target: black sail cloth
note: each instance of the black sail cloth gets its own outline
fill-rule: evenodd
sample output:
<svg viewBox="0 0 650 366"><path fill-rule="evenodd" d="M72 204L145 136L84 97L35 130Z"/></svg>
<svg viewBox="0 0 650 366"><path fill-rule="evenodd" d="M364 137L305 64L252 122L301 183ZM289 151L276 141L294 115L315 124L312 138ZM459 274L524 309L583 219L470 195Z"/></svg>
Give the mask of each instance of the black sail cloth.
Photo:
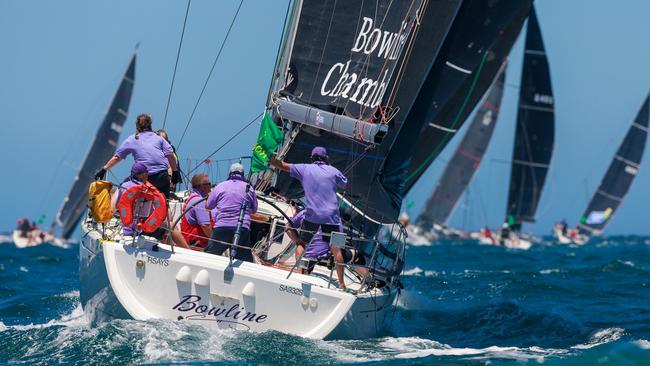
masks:
<svg viewBox="0 0 650 366"><path fill-rule="evenodd" d="M507 222L516 229L524 222L534 222L536 212L546 178L553 151L554 141L554 102L549 67L538 21L533 8L528 21L521 81L512 165L507 208Z"/></svg>
<svg viewBox="0 0 650 366"><path fill-rule="evenodd" d="M431 68L460 4L459 0L433 0L427 2L427 6L421 11L419 28L409 33L408 43L410 47L402 50L392 79L383 100L382 105L390 104L398 112L389 123L390 127L386 136L380 145L366 146L326 131L303 127L286 155L285 161L296 163L308 162L310 150L315 146L324 146L328 151L331 164L346 174L349 180L345 198L359 210L349 209L349 219L361 216L383 222L395 222L399 213L401 201L394 201L385 190L380 180L380 168L406 118L405 117L422 85L425 77ZM337 1L336 12L321 14L320 20L329 24L330 18L335 17L338 11L351 12L347 7L356 4L356 25L346 37L327 37L329 42L333 42L349 52L356 40L355 30L363 26L364 17L373 17L375 12L359 13L359 1ZM285 173L279 172L276 187L279 193L291 198L302 197L302 189L299 182ZM330 60L329 55L321 55L324 46L320 45L318 49L300 57L305 58L309 56L313 63L318 64L323 56L323 68L328 69L339 60ZM328 106L344 114L342 108L335 106L340 101L333 97ZM393 2L392 6L407 6L411 1ZM298 89L294 89L288 80L287 90L296 95ZM301 50L294 46L292 61L297 59L295 53ZM364 4L382 3L380 1L365 1ZM306 1L304 6L314 5L312 1ZM373 24L382 23L374 18ZM301 12L301 22L304 15L309 13ZM321 4L314 4L320 8Z"/></svg>
<svg viewBox="0 0 650 366"><path fill-rule="evenodd" d="M428 199L422 212L417 220L418 225L426 230L431 229L433 223L445 224L462 195L469 185L472 178L479 167L482 159L487 149L495 128L502 99L505 79L505 66L497 76L480 106L454 154L448 163L434 191Z"/></svg>
<svg viewBox="0 0 650 366"><path fill-rule="evenodd" d="M635 119L629 128L606 173L580 220L578 227L581 234L590 236L599 234L609 222L611 217L620 205L632 184L638 172L643 155L647 139L650 116L650 95L646 97Z"/></svg>
<svg viewBox="0 0 650 366"><path fill-rule="evenodd" d="M382 181L398 202L407 193L452 137L490 85L510 50L530 9L531 1L476 1L464 1L436 63L427 77L425 84L407 118L409 122L408 127L400 131L400 137L389 155L385 164Z"/></svg>
<svg viewBox="0 0 650 366"><path fill-rule="evenodd" d="M121 80L119 87L108 109L77 175L70 191L65 198L56 218L56 223L61 229L61 234L64 239L68 239L73 233L86 207L88 186L94 179L95 173L100 169L106 161L112 157L116 150L122 128L127 117L133 89L135 77L136 53L134 52L127 69Z"/></svg>

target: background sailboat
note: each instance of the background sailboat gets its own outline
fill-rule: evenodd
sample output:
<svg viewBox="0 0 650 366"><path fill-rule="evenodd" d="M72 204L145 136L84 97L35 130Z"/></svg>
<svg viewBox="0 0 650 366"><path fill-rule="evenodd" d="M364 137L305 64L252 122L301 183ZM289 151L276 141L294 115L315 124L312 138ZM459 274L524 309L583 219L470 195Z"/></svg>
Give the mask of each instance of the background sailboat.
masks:
<svg viewBox="0 0 650 366"><path fill-rule="evenodd" d="M505 223L501 233L500 241L507 246L528 249L532 240L522 238L520 230L523 222L534 222L536 213L546 179L552 156L554 141L554 101L549 66L537 17L534 8L532 8L528 20L519 98L509 189Z"/></svg>
<svg viewBox="0 0 650 366"><path fill-rule="evenodd" d="M94 179L94 175L115 152L123 126L127 117L135 79L135 72L137 48L133 52L129 64L110 105L75 178L72 186L68 194L65 198L56 216L55 223L59 230L62 238L67 239L73 234L86 207L88 186Z"/></svg>
<svg viewBox="0 0 650 366"><path fill-rule="evenodd" d="M609 167L582 216L577 226L577 233L575 229L569 232L561 226L555 227L555 234L561 243L570 243L583 244L591 237L601 234L624 199L632 184L638 172L646 145L650 115L650 95L647 95L636 117L629 128L621 144L610 163Z"/></svg>
<svg viewBox="0 0 650 366"><path fill-rule="evenodd" d="M425 231L429 231L436 225L445 225L461 197L469 185L473 176L478 169L491 139L497 120L503 94L505 79L505 64L489 89L485 98L481 104L454 154L447 164L445 169L433 192L427 201L422 211L416 220L416 224Z"/></svg>

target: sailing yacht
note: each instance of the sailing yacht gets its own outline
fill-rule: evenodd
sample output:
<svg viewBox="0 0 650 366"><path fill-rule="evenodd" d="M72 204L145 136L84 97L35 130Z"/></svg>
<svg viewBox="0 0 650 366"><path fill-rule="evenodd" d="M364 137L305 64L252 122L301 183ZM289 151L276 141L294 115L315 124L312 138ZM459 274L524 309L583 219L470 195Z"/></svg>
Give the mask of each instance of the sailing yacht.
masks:
<svg viewBox="0 0 650 366"><path fill-rule="evenodd" d="M534 222L539 201L541 197L553 151L554 139L554 103L548 62L538 21L534 8L532 8L528 20L519 98L508 199L506 211L506 219L500 231L492 232L486 229L479 232L477 236L480 243L485 244L502 245L509 248L527 250L537 239L521 231L523 222Z"/></svg>
<svg viewBox="0 0 650 366"><path fill-rule="evenodd" d="M126 71L122 77L117 91L111 103L83 161L74 179L73 185L64 199L58 212L53 226L54 230L45 231L36 227L31 227L22 223L14 230L12 237L16 246L20 248L35 246L47 243L57 246L68 247L68 241L77 228L83 214L87 207L87 196L88 186L94 179L94 175L115 152L121 131L127 116L134 84L137 47L133 52Z"/></svg>
<svg viewBox="0 0 650 366"><path fill-rule="evenodd" d="M304 162L313 146L323 146L328 150L330 162L348 177L348 188L339 194L341 214L345 230L332 236L331 244L355 250L366 263L345 266L347 289L339 288L332 276L331 260L317 264L312 274L298 273L301 262L293 259L291 241L283 229L291 224L292 199L302 199L304 194L298 182L283 172L262 172L249 179L260 201L258 211L272 217L270 222L253 221L252 230L260 234L254 250L255 262L247 262L164 244L136 230L135 236L122 236L119 218L101 226L89 219L83 220L80 250L80 298L86 314L95 322L117 318L142 320L162 319L200 324L213 328L258 331L274 330L311 338L364 338L378 335L388 326L388 315L401 288L400 274L404 265L403 229L397 221L402 198L395 181L385 174L387 161L404 165L411 156L412 148L401 149L396 155L396 146L408 145L413 135L400 133L409 129L420 131L423 121L407 118L423 90L423 81L430 73L460 6L460 0L430 2L417 0L395 2L387 0L361 1L305 0L292 3L266 109L285 138L277 150L277 157L292 162ZM178 223L183 202L172 198L168 203Z"/></svg>
<svg viewBox="0 0 650 366"><path fill-rule="evenodd" d="M621 144L613 158L604 176L575 229L569 229L563 224L559 224L554 227L554 235L560 244L584 244L593 236L601 235L617 209L622 203L634 180L639 170L647 139L650 116L650 95L647 95L638 113L629 128Z"/></svg>
<svg viewBox="0 0 650 366"><path fill-rule="evenodd" d="M426 231L434 231L439 237L456 238L467 238L468 234L461 231L448 228L446 224L454 209L473 178L489 145L497 120L505 82L505 64L488 90L485 98L481 104L454 154L448 163L440 179L417 219L417 226Z"/></svg>

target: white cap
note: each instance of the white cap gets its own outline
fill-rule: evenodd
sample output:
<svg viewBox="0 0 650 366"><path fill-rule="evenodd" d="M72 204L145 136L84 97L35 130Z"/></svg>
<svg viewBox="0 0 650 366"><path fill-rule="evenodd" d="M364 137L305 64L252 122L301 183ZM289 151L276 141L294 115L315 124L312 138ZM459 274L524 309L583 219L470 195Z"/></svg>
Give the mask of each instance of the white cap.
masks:
<svg viewBox="0 0 650 366"><path fill-rule="evenodd" d="M244 174L244 168L242 164L240 163L234 163L230 166L229 170L229 174L236 173Z"/></svg>

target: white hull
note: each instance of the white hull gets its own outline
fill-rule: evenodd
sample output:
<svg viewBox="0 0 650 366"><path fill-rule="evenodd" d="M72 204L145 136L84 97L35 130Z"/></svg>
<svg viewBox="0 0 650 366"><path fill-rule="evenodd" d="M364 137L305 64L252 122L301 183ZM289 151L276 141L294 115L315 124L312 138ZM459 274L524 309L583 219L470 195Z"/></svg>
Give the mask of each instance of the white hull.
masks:
<svg viewBox="0 0 650 366"><path fill-rule="evenodd" d="M67 247L66 240L60 239L49 233L37 229L29 231L24 237L20 230L14 230L12 234L12 239L15 244L17 248L24 248L36 246L47 243L57 246L63 247Z"/></svg>
<svg viewBox="0 0 650 366"><path fill-rule="evenodd" d="M554 236L560 244L578 245L582 245L586 243L589 239L589 238L576 232L574 235L565 235L560 229L554 228Z"/></svg>
<svg viewBox="0 0 650 366"><path fill-rule="evenodd" d="M407 244L413 246L427 246L433 244L431 243L439 238L434 232L427 232L423 231L420 227L412 224L409 224L405 226L407 236L406 241Z"/></svg>
<svg viewBox="0 0 650 366"><path fill-rule="evenodd" d="M489 245L502 246L510 249L527 250L531 248L534 241L533 237L519 235L514 233L511 233L508 238L503 238L497 233L492 233L490 237L487 236L480 232L471 235L472 237L479 241L480 244Z"/></svg>
<svg viewBox="0 0 650 366"><path fill-rule="evenodd" d="M397 289L386 286L355 294L339 290L330 281L329 272L310 276L295 273L287 280L288 271L259 264L237 261L231 266L229 258L175 247L173 254L169 245L160 244L158 252L151 249L156 242L141 237L134 246L130 237L125 244L120 241L101 241L99 232L92 230L88 222L82 225L82 241L80 247L80 297L84 311L93 323L119 318L140 320L161 319L198 323L211 328L225 328L260 332L273 330L310 338L365 338L377 336L385 329L386 316L393 303Z"/></svg>

